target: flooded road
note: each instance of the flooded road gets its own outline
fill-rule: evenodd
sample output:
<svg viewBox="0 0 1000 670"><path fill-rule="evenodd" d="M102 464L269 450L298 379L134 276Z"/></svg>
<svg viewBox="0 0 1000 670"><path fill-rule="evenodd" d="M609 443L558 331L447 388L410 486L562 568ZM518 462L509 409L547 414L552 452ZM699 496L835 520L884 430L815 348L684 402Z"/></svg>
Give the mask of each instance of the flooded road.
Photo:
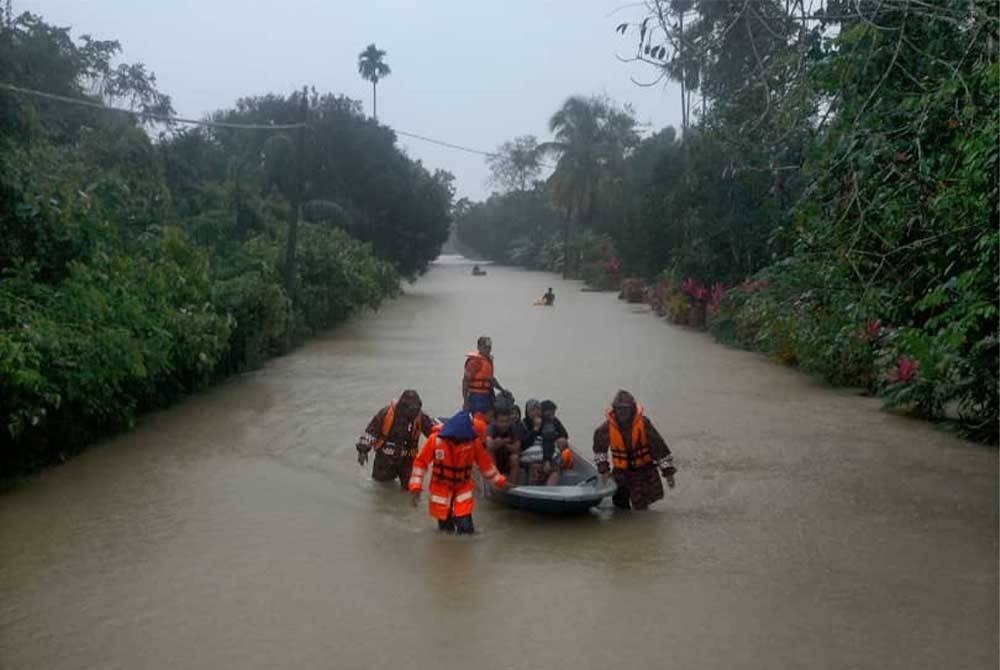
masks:
<svg viewBox="0 0 1000 670"><path fill-rule="evenodd" d="M654 318L645 310L543 274L489 267L489 277L471 279L468 266L449 263L436 267L401 298L258 370L142 421L136 431L96 448L0 497L0 664L2 668L482 668L997 668L998 486L996 451L967 444L921 423L878 412L878 401L822 387L804 375ZM371 415L407 385L420 389L427 411L442 415L458 409L463 358L481 332L493 335L498 378L519 397L552 397L575 443L589 452L591 434L618 387L633 391L676 453L678 487L648 513L615 513L605 507L579 519L546 519L477 503L475 538L441 537L423 506L414 510L398 488L374 485L355 461L354 442ZM530 306L549 285L556 289L555 309Z"/></svg>

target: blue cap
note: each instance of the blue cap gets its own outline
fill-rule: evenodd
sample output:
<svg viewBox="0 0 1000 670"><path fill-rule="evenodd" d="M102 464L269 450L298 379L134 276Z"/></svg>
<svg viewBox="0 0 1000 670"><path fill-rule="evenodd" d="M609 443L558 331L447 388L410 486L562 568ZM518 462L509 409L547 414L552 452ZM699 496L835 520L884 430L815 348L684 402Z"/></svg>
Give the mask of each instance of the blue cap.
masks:
<svg viewBox="0 0 1000 670"><path fill-rule="evenodd" d="M446 421L439 434L440 437L456 442L465 442L476 438L477 434L474 428L471 414L463 410L457 413Z"/></svg>

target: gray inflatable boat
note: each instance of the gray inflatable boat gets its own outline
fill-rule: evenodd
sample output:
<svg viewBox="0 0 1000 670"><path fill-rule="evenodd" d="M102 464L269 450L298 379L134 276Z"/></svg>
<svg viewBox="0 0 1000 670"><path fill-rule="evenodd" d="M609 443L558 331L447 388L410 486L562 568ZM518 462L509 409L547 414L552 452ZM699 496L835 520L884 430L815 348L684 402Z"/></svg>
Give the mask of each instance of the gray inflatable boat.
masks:
<svg viewBox="0 0 1000 670"><path fill-rule="evenodd" d="M617 487L612 478L601 478L595 465L575 450L571 450L574 457L573 469L562 471L559 486L521 485L505 490L498 490L480 480L481 489L486 499L518 509L548 514L571 514L584 512L597 505L605 498L613 495ZM526 471L522 471L521 481L527 480Z"/></svg>

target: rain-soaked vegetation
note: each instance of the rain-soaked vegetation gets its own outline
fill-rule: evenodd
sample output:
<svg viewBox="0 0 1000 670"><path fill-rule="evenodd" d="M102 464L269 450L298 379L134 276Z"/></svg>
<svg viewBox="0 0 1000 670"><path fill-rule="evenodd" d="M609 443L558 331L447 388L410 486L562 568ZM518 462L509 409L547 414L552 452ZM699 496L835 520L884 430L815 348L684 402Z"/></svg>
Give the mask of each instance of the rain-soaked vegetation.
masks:
<svg viewBox="0 0 1000 670"><path fill-rule="evenodd" d="M156 77L141 64L116 63L120 44L72 35L33 14L13 15L8 8L0 23L0 70L5 84L93 102L94 109L0 90L0 473L18 471L61 458L99 436L130 426L139 412L167 404L226 375L251 368L306 337L398 292L399 277L413 278L424 272L448 235L452 175L428 170L396 148L394 131L364 116L359 102L313 90L245 98L211 116L214 122L261 127L159 125L154 117L172 114L171 99L157 88ZM287 239L291 229L298 241L294 265L290 269ZM139 114L110 113L105 106L127 107ZM293 217L293 203L301 204L301 217Z"/></svg>
<svg viewBox="0 0 1000 670"><path fill-rule="evenodd" d="M459 239L494 260L569 273L602 288L622 288L633 300L646 300L672 321L707 328L721 341L764 352L834 382L881 394L887 404L931 419L949 419L966 436L996 442L998 422L998 118L1000 79L997 52L1000 26L996 4L948 0L926 3L901 0L814 3L777 1L658 0L644 4L650 12L616 27L657 79L680 82L682 125L643 136L630 109L602 97L571 97L550 118L551 142L525 135L502 145L491 163L495 193L484 202L459 201L456 210ZM538 181L545 161L556 161L551 178Z"/></svg>

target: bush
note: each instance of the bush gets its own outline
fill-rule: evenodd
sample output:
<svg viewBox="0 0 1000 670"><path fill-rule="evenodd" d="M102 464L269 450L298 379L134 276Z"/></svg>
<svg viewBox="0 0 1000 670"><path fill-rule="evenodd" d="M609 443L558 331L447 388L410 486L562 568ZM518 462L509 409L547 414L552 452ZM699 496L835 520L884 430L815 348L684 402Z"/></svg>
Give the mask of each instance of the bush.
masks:
<svg viewBox="0 0 1000 670"><path fill-rule="evenodd" d="M6 431L0 438L3 471L19 470L43 464L59 453L68 453L96 437L131 426L138 411L162 405L209 382L227 347L232 320L213 311L209 301L206 259L176 231L169 231L153 246L158 257L114 255L70 263L68 276L57 288L35 282L32 266L24 266L0 284L0 394ZM174 260L175 254L189 259L182 265Z"/></svg>
<svg viewBox="0 0 1000 670"><path fill-rule="evenodd" d="M228 345L219 370L221 374L230 374L254 368L270 357L284 351L287 347L291 321L291 306L287 296L279 281L273 266L261 263L255 268L251 267L230 278L213 282L211 300L216 309L230 317L233 323Z"/></svg>
<svg viewBox="0 0 1000 670"><path fill-rule="evenodd" d="M670 322L677 324L687 324L690 307L688 299L682 293L676 292L670 296L667 309L667 315Z"/></svg>
<svg viewBox="0 0 1000 670"><path fill-rule="evenodd" d="M297 266L297 312L306 329L301 335L308 335L325 329L349 317L359 310L378 307L384 298L397 294L399 278L391 264L373 257L370 246L357 241L339 229L306 224L300 231L300 254ZM284 271L283 262L278 265Z"/></svg>

